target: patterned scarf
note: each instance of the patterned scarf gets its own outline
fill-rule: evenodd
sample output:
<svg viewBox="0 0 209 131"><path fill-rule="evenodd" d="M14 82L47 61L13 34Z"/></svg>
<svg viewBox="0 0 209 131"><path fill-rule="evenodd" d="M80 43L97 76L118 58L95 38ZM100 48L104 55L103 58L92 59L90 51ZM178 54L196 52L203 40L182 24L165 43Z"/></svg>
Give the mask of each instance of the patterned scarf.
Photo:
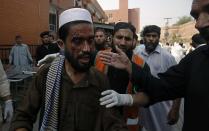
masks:
<svg viewBox="0 0 209 131"><path fill-rule="evenodd" d="M49 69L49 71L47 75L46 85L45 102L45 107L43 119L41 126L40 131L57 131L58 129L58 115L59 95L61 76L62 70L64 63L65 56L59 55L52 63Z"/></svg>

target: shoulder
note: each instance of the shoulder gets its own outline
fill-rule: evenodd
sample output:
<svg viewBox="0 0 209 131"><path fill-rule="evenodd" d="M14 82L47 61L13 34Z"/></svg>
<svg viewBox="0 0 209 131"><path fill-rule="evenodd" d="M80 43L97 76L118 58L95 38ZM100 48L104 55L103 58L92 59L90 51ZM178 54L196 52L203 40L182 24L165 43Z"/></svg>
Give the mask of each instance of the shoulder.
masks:
<svg viewBox="0 0 209 131"><path fill-rule="evenodd" d="M51 64L44 64L44 65L40 67L36 75L37 78L42 78L46 76L47 76L47 74L49 70L49 68Z"/></svg>
<svg viewBox="0 0 209 131"><path fill-rule="evenodd" d="M166 57L171 58L175 58L170 54L172 53L170 53L165 49L161 47L161 54Z"/></svg>
<svg viewBox="0 0 209 131"><path fill-rule="evenodd" d="M205 45L203 46L202 46L198 48L197 48L193 51L186 55L188 56L185 57L194 57L198 56L199 57L201 55L208 55L209 57L209 45Z"/></svg>
<svg viewBox="0 0 209 131"><path fill-rule="evenodd" d="M134 50L134 51L135 54L139 54L145 50L145 46L143 45L138 45Z"/></svg>
<svg viewBox="0 0 209 131"><path fill-rule="evenodd" d="M92 78L99 79L103 79L107 76L105 74L101 72L97 69L95 67L91 67L90 70L90 75L94 77Z"/></svg>
<svg viewBox="0 0 209 131"><path fill-rule="evenodd" d="M28 45L23 43L22 46L27 47L28 47Z"/></svg>
<svg viewBox="0 0 209 131"><path fill-rule="evenodd" d="M94 67L91 67L90 70L90 74L89 79L90 77L91 83L92 83L98 87L101 88L109 88L107 87L106 87L109 83L106 75L103 73L99 71Z"/></svg>

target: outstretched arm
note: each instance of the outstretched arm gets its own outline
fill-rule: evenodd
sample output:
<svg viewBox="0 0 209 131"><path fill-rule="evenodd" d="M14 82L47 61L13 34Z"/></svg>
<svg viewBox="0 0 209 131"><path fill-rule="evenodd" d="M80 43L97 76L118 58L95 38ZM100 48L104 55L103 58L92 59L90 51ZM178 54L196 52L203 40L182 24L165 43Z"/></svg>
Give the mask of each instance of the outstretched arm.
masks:
<svg viewBox="0 0 209 131"><path fill-rule="evenodd" d="M136 94L130 95L132 94L120 94L116 92L113 90L105 90L107 91L103 91L101 95L104 97L100 98L100 103L101 105L105 105L107 109L108 108L115 106L130 106L135 105L144 106L148 104L149 100L148 96L145 93L141 92L140 92Z"/></svg>

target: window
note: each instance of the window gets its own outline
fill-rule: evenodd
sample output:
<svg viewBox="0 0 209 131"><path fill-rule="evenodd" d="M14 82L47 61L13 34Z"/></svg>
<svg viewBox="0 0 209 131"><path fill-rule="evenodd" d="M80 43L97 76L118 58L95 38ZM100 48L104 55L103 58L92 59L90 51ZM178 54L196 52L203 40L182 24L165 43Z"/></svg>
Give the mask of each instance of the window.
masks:
<svg viewBox="0 0 209 131"><path fill-rule="evenodd" d="M112 18L112 14L108 14L110 15L107 17Z"/></svg>
<svg viewBox="0 0 209 131"><path fill-rule="evenodd" d="M57 21L57 17L56 14L54 14L50 13L49 16L49 30L52 31L56 31L57 22L55 21Z"/></svg>
<svg viewBox="0 0 209 131"><path fill-rule="evenodd" d="M82 0L74 0L74 7L82 7Z"/></svg>
<svg viewBox="0 0 209 131"><path fill-rule="evenodd" d="M58 16L57 15L57 11L55 7L51 6L50 8L49 15L49 30L51 31L55 31L56 33L57 29L57 20Z"/></svg>

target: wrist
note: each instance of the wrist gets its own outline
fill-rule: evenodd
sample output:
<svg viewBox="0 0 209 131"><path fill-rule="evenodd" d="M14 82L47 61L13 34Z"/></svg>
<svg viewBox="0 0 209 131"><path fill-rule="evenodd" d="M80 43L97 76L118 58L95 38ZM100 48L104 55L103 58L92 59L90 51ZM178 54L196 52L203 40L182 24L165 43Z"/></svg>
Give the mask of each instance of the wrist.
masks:
<svg viewBox="0 0 209 131"><path fill-rule="evenodd" d="M126 70L129 74L130 76L132 73L132 64L130 60L127 62Z"/></svg>
<svg viewBox="0 0 209 131"><path fill-rule="evenodd" d="M120 99L119 97L121 103L120 104L120 105L127 106L132 106L133 104L133 99L132 95L128 94L119 94Z"/></svg>

